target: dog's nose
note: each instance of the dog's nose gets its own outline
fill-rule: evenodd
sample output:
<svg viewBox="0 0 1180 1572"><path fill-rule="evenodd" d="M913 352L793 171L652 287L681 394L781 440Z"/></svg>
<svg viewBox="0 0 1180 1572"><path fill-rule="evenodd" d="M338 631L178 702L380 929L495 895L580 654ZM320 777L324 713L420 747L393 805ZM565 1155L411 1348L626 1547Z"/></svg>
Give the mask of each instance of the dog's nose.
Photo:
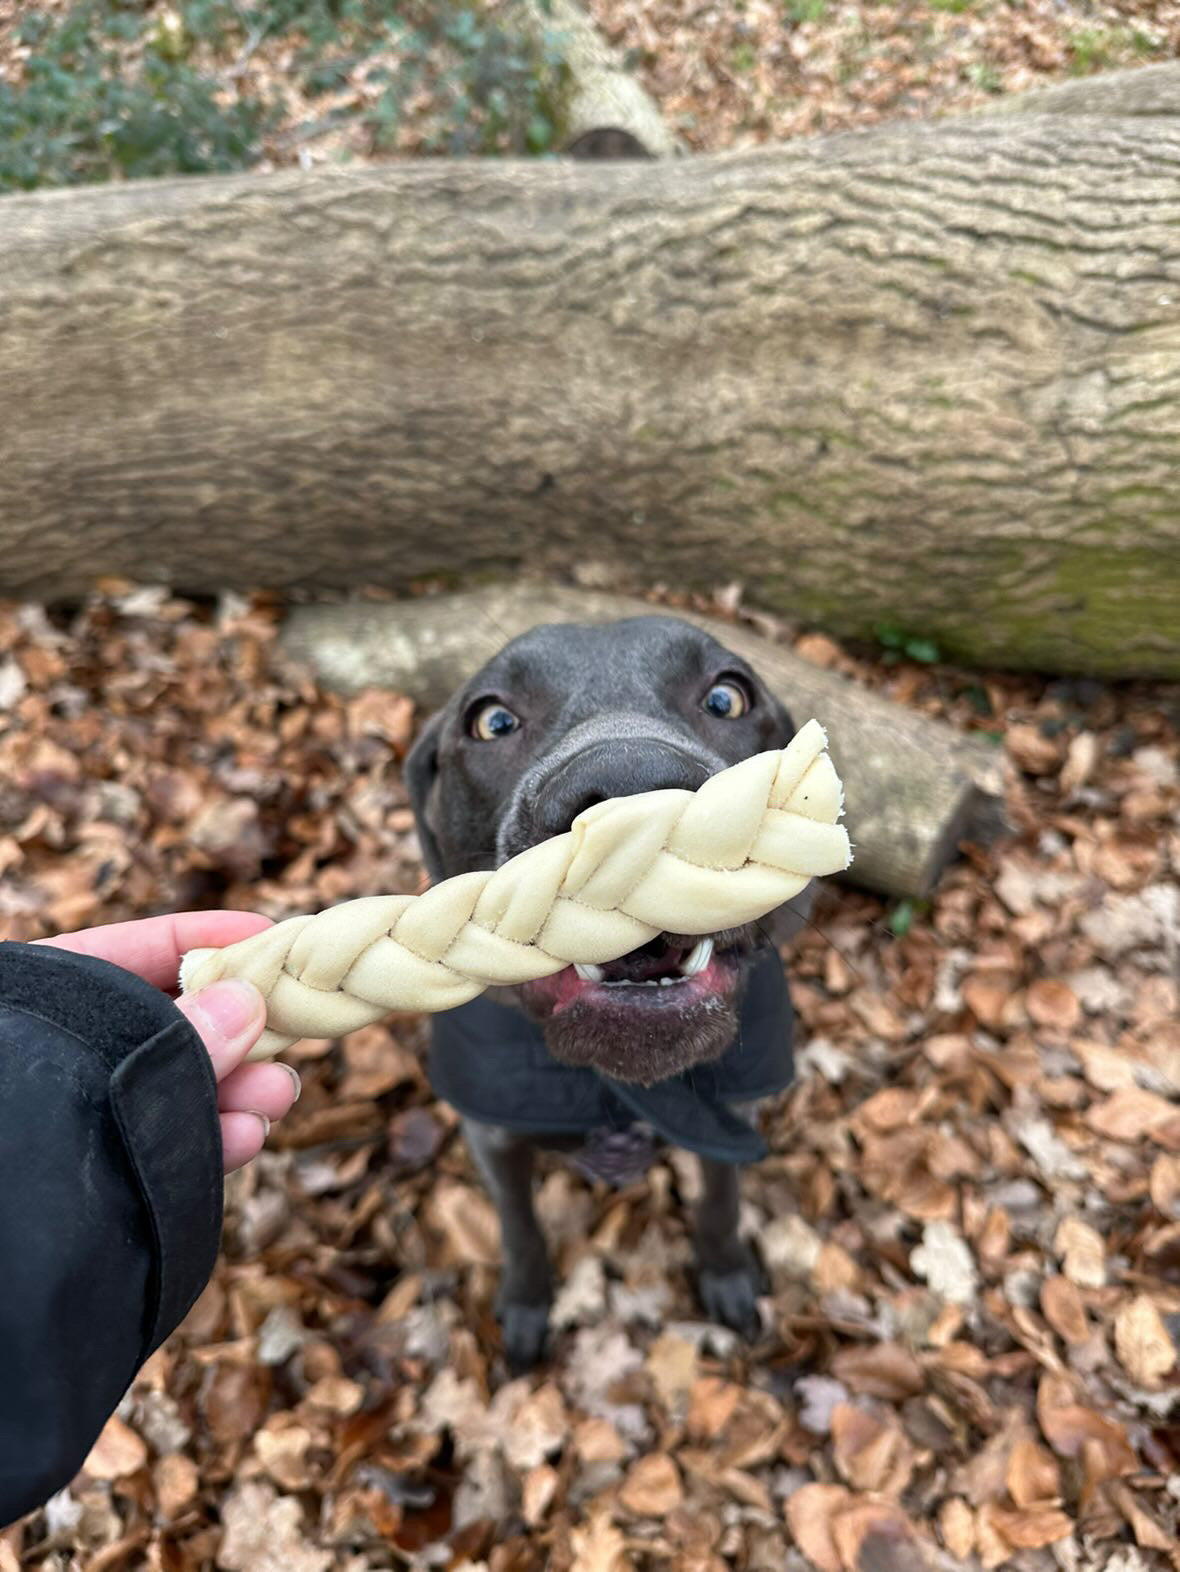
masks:
<svg viewBox="0 0 1180 1572"><path fill-rule="evenodd" d="M562 763L545 781L535 799L534 828L536 839L543 839L566 831L580 812L607 798L628 796L654 790L672 788L695 790L712 773L705 763L668 742L640 739L623 739L590 745Z"/></svg>

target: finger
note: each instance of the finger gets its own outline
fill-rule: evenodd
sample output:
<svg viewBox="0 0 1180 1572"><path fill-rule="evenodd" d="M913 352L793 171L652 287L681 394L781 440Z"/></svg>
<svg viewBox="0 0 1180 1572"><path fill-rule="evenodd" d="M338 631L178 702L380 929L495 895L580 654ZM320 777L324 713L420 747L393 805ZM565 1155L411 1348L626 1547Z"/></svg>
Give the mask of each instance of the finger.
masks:
<svg viewBox="0 0 1180 1572"><path fill-rule="evenodd" d="M242 979L224 979L194 993L181 996L175 1005L190 1021L201 1037L210 1055L216 1079L220 1082L239 1065L257 1041L265 1025L266 1007L262 995L254 985Z"/></svg>
<svg viewBox="0 0 1180 1572"><path fill-rule="evenodd" d="M166 991L176 990L181 956L190 949L201 947L224 947L271 926L270 919L248 911L205 911L173 914L104 926L35 942L105 959L134 973L146 981Z"/></svg>
<svg viewBox="0 0 1180 1572"><path fill-rule="evenodd" d="M264 1116L251 1112L230 1112L220 1116L225 1173L233 1172L258 1155L264 1144L269 1128Z"/></svg>
<svg viewBox="0 0 1180 1572"><path fill-rule="evenodd" d="M300 1084L298 1074L288 1066L275 1063L248 1063L231 1072L219 1085L218 1107L223 1112L239 1111L264 1113L272 1122L283 1118L299 1096Z"/></svg>

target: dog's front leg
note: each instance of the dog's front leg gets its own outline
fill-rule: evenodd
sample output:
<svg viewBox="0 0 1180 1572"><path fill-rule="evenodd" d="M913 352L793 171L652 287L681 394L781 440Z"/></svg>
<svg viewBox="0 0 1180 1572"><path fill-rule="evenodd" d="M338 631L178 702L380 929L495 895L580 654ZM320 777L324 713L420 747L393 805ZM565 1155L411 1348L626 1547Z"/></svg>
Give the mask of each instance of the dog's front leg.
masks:
<svg viewBox="0 0 1180 1572"><path fill-rule="evenodd" d="M700 1158L703 1188L695 1219L695 1237L698 1293L703 1308L710 1319L730 1327L747 1337L755 1337L762 1327L756 1299L762 1288L763 1271L752 1247L739 1234L740 1206L740 1168L736 1165Z"/></svg>
<svg viewBox="0 0 1180 1572"><path fill-rule="evenodd" d="M464 1119L464 1135L501 1220L503 1267L496 1307L502 1328L507 1361L515 1374L529 1369L539 1362L544 1353L552 1295L552 1280L545 1241L533 1206L533 1142L508 1130Z"/></svg>

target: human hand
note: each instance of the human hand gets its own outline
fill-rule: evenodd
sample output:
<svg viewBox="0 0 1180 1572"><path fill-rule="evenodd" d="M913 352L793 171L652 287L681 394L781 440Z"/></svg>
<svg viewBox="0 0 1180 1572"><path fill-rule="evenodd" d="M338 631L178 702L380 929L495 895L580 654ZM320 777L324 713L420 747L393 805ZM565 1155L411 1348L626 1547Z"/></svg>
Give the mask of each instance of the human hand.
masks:
<svg viewBox="0 0 1180 1572"><path fill-rule="evenodd" d="M277 1062L242 1063L264 1028L266 1011L262 996L253 985L240 980L226 980L174 1000L178 1009L190 1020L208 1050L218 1085L218 1100L226 1172L232 1172L259 1154L272 1122L284 1116L299 1095L300 1083L296 1070ZM36 942L104 959L127 970L175 997L181 955L195 947L228 945L270 926L269 919L249 912L210 911L169 915L103 926Z"/></svg>

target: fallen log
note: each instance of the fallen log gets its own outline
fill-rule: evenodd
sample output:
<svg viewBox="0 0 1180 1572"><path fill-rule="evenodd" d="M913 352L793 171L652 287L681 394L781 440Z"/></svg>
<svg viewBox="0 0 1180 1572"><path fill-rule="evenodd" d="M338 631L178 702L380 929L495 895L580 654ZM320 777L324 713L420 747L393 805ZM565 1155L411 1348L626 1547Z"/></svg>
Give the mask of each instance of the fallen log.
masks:
<svg viewBox="0 0 1180 1572"><path fill-rule="evenodd" d="M800 723L814 716L828 729L832 755L845 787L848 829L857 850L848 877L859 885L896 896L925 897L963 841L986 842L1002 827L1003 758L995 747L891 703L743 627L700 614L677 611L750 662ZM625 597L530 583L413 600L301 606L289 612L281 635L287 652L311 665L321 682L346 694L374 685L408 694L426 708L434 708L510 639L543 621L596 623L658 612L660 607Z"/></svg>
<svg viewBox="0 0 1180 1572"><path fill-rule="evenodd" d="M740 155L610 162L452 162L147 183L6 197L0 204L0 352L5 396L0 445L0 593L69 597L104 572L196 589L380 584L405 589L426 575L470 576L600 559L627 563L636 581L709 587L720 570L768 608L861 637L888 621L966 661L1123 675L1180 676L1180 516L1174 503L1180 451L1180 126L1158 110L1171 77L1155 75L1146 114L1022 113L888 126Z"/></svg>

